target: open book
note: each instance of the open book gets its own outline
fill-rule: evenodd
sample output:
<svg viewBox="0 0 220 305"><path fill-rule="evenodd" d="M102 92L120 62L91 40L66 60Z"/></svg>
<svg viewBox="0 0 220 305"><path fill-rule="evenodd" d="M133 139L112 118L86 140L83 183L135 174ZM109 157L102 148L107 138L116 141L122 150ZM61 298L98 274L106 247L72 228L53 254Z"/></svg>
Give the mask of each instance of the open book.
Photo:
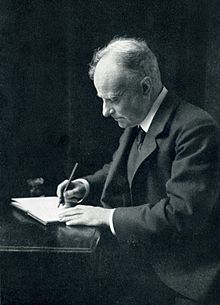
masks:
<svg viewBox="0 0 220 305"><path fill-rule="evenodd" d="M12 198L12 200L11 205L25 212L30 216L34 218L40 222L45 225L53 223L59 222L59 218L58 216L60 212L59 208L58 207L58 197L53 196L51 197L41 197L19 198Z"/></svg>

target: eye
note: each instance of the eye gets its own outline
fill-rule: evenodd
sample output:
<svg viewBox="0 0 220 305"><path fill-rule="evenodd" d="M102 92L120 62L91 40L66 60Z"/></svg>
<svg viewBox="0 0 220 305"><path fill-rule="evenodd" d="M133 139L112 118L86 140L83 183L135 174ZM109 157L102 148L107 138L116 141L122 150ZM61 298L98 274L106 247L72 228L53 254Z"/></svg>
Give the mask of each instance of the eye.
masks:
<svg viewBox="0 0 220 305"><path fill-rule="evenodd" d="M108 104L113 104L117 103L117 99L115 98L110 98L112 99L108 98L110 99L103 99L104 102Z"/></svg>
<svg viewBox="0 0 220 305"><path fill-rule="evenodd" d="M119 97L116 97L109 99L109 102L113 104L115 104L119 103L120 100Z"/></svg>
<svg viewBox="0 0 220 305"><path fill-rule="evenodd" d="M111 105L115 105L119 103L120 101L120 97L111 97L113 98L108 98L104 99L106 98L101 98L102 101L107 104Z"/></svg>

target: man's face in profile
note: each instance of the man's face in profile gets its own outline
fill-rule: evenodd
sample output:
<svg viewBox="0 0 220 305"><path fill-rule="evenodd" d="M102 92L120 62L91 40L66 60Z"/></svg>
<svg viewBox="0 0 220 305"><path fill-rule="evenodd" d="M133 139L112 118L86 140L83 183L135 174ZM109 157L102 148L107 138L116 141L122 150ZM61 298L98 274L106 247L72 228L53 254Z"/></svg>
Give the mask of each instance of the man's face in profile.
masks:
<svg viewBox="0 0 220 305"><path fill-rule="evenodd" d="M142 86L141 77L137 74L132 73L120 65L115 62L114 58L107 56L100 60L96 67L94 78L94 84L97 91L97 95L102 99L103 103L103 110L102 112L105 117L111 116L118 124L122 128L133 127L141 123L144 119L149 111L150 101L148 102Z"/></svg>

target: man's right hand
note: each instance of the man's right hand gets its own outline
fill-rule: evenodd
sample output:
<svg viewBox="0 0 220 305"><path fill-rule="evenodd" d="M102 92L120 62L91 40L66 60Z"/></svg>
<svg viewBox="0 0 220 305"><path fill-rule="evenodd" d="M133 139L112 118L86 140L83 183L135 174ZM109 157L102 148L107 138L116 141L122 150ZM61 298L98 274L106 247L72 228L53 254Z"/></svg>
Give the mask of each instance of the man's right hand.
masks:
<svg viewBox="0 0 220 305"><path fill-rule="evenodd" d="M63 182L58 185L57 190L57 195L59 199L59 202L64 203L66 208L67 207L73 206L77 203L82 199L83 199L86 193L86 188L84 184L80 181L78 181L76 180L71 182L69 188L65 193L64 190L68 182L68 180L64 180Z"/></svg>

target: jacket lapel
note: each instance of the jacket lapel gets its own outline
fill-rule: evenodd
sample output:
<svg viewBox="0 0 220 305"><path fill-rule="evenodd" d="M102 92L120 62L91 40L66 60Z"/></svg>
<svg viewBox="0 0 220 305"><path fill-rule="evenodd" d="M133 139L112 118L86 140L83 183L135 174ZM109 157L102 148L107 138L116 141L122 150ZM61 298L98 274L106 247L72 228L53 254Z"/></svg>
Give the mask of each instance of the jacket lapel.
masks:
<svg viewBox="0 0 220 305"><path fill-rule="evenodd" d="M130 187L132 184L132 182L136 173L142 162L148 158L157 147L157 143L156 140L163 131L168 128L169 123L170 123L172 118L179 103L178 100L173 98L167 94L166 98L165 98L157 112L153 120L149 130L146 134L143 142L142 147L135 165L134 171L130 180Z"/></svg>
<svg viewBox="0 0 220 305"><path fill-rule="evenodd" d="M125 189L129 190L127 178L127 163L128 155L130 151L133 141L136 135L136 128L127 128L124 132L120 139L120 144L118 149L115 153L113 157L113 161L109 170L108 176L107 176L103 190L101 198L102 205L106 207L111 206L111 207L122 206L128 203L130 195L126 194ZM114 200L112 201L113 196Z"/></svg>
<svg viewBox="0 0 220 305"><path fill-rule="evenodd" d="M113 158L112 166L111 167L108 176L106 180L106 183L112 179L112 177L115 173L117 171L124 167L124 164L127 159L131 146L136 135L136 129L134 128L129 128L127 129L126 129L120 140L120 144L118 149L114 155Z"/></svg>

